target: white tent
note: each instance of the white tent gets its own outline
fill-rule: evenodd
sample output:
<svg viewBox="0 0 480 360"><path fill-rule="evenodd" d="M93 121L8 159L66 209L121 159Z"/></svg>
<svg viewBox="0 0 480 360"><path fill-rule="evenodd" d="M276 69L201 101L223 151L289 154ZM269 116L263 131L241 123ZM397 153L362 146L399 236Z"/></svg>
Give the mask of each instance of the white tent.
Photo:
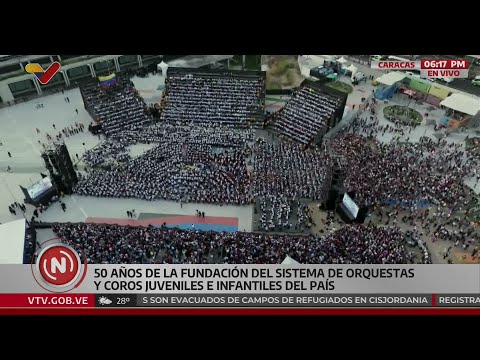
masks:
<svg viewBox="0 0 480 360"><path fill-rule="evenodd" d="M388 86L390 86L402 80L406 77L406 74L401 72L390 72L383 75L376 79L375 80L379 83Z"/></svg>
<svg viewBox="0 0 480 360"><path fill-rule="evenodd" d="M162 59L162 62L157 65L157 70L160 71L163 76L166 76L167 70L169 66L170 65L166 64Z"/></svg>
<svg viewBox="0 0 480 360"><path fill-rule="evenodd" d="M358 68L352 64L345 69L350 72L351 72L352 76L356 74L355 73L358 71Z"/></svg>
<svg viewBox="0 0 480 360"><path fill-rule="evenodd" d="M287 255L285 259L283 260L281 264L284 265L292 265L301 264L289 256Z"/></svg>
<svg viewBox="0 0 480 360"><path fill-rule="evenodd" d="M23 264L23 257L25 237L25 219L21 219L5 223L0 225L0 264Z"/></svg>
<svg viewBox="0 0 480 360"><path fill-rule="evenodd" d="M440 105L456 111L470 115L476 115L480 110L480 98L474 96L470 96L462 93L454 93L439 103Z"/></svg>
<svg viewBox="0 0 480 360"><path fill-rule="evenodd" d="M336 60L337 62L343 65L348 61L342 56L342 57Z"/></svg>

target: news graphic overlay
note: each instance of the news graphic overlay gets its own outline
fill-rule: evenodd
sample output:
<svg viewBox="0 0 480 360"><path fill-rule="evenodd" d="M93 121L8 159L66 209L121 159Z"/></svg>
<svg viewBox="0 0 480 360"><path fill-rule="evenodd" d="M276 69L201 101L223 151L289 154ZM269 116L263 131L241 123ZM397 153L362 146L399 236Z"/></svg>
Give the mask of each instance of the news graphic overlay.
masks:
<svg viewBox="0 0 480 360"><path fill-rule="evenodd" d="M420 70L421 76L427 77L438 78L468 78L468 60L421 60Z"/></svg>
<svg viewBox="0 0 480 360"><path fill-rule="evenodd" d="M72 247L59 243L51 243L43 248L37 257L36 264L32 264L32 274L39 285L44 289L51 292L57 292L62 293L70 291L80 286L86 274L87 268L87 263L85 259L83 270L82 272L82 263L79 255Z"/></svg>
<svg viewBox="0 0 480 360"><path fill-rule="evenodd" d="M416 61L386 60L382 61L371 61L371 68L379 70L402 71L406 72L419 71L418 75L422 78L437 78L441 79L450 78L452 79L457 78L468 78L468 73L469 65L468 60L462 59L453 60L451 59L424 59Z"/></svg>
<svg viewBox="0 0 480 360"><path fill-rule="evenodd" d="M27 73L34 74L38 81L43 85L47 84L56 74L60 70L61 66L60 62L54 61L45 71L40 64L36 63L30 63L25 66L25 70Z"/></svg>
<svg viewBox="0 0 480 360"><path fill-rule="evenodd" d="M480 266L475 265L365 264L361 265L337 264L309 265L305 264L287 265L237 265L225 264L221 265L123 264L90 264L88 272L73 250L60 243L43 246L37 261L32 266L26 265L0 265L0 308L60 308L90 308L100 312L108 312L110 308L135 309L162 309L172 311L176 309L231 309L233 314L235 310L252 308L261 309L342 309L346 308L367 309L406 309L467 308L480 310Z"/></svg>
<svg viewBox="0 0 480 360"><path fill-rule="evenodd" d="M293 266L273 265L163 265L92 265L93 270L89 274L89 282L93 278L96 308L233 308L415 308L460 307L480 308L480 268L475 266L446 266L396 265L297 265Z"/></svg>

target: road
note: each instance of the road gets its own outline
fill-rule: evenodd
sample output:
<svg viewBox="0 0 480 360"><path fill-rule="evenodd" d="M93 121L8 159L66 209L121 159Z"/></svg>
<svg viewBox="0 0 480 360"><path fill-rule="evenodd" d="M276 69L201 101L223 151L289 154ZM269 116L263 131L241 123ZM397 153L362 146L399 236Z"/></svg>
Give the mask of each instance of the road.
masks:
<svg viewBox="0 0 480 360"><path fill-rule="evenodd" d="M448 86L455 89L459 90L478 96L480 96L480 86L476 86L472 84L470 79L454 79Z"/></svg>

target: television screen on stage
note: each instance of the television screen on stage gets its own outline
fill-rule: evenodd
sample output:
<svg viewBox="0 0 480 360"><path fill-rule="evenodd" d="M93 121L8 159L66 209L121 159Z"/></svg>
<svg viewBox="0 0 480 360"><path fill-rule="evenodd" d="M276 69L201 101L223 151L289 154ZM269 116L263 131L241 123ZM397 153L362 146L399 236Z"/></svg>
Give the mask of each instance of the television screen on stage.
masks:
<svg viewBox="0 0 480 360"><path fill-rule="evenodd" d="M345 193L342 201L345 206L355 218L357 217L359 210L359 208L347 193Z"/></svg>
<svg viewBox="0 0 480 360"><path fill-rule="evenodd" d="M46 177L34 184L30 187L27 189L28 193L32 200L38 197L53 187L50 177Z"/></svg>

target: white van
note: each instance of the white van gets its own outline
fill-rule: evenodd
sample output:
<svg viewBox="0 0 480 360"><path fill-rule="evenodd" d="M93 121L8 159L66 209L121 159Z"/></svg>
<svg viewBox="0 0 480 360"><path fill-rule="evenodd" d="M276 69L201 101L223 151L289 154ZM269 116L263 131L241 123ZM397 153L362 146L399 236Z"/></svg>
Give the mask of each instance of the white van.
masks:
<svg viewBox="0 0 480 360"><path fill-rule="evenodd" d="M362 72L356 72L354 76L351 77L351 79L352 83L356 81L359 82L366 79L366 75Z"/></svg>

